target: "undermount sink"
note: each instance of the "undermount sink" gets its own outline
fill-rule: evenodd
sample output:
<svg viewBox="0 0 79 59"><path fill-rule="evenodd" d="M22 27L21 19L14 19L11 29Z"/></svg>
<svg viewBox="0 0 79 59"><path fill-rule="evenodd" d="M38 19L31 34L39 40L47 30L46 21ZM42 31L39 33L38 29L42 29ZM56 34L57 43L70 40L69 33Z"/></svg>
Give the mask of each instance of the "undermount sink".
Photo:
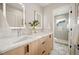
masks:
<svg viewBox="0 0 79 59"><path fill-rule="evenodd" d="M29 40L33 37L24 36L26 37L23 37L14 42L15 43L21 42L27 40Z"/></svg>

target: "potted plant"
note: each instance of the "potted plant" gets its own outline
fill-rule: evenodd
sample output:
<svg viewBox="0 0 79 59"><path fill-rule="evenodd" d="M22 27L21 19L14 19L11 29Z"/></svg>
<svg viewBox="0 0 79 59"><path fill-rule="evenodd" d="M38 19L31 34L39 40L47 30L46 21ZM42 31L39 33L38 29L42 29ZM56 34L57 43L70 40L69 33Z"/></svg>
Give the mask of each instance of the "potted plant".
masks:
<svg viewBox="0 0 79 59"><path fill-rule="evenodd" d="M32 20L34 21L30 22L29 23L32 28L32 30L35 34L36 32L36 27L38 26L39 22L38 20Z"/></svg>

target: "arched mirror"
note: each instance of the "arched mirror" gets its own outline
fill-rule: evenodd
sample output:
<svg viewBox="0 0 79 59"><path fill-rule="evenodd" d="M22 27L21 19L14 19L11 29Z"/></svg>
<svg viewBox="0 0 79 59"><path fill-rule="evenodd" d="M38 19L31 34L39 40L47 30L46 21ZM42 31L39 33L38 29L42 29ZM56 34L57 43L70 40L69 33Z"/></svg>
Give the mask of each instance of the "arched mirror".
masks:
<svg viewBox="0 0 79 59"><path fill-rule="evenodd" d="M6 19L11 29L13 29L24 28L25 26L25 8L23 4L15 3L6 3Z"/></svg>
<svg viewBox="0 0 79 59"><path fill-rule="evenodd" d="M38 11L34 10L34 20L38 20L39 23L37 29L42 29L42 16Z"/></svg>

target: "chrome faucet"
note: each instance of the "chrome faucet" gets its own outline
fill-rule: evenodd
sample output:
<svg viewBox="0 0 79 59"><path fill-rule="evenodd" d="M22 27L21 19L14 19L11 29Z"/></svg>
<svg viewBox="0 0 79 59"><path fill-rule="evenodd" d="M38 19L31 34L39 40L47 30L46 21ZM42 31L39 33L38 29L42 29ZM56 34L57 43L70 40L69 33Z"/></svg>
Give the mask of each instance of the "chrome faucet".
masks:
<svg viewBox="0 0 79 59"><path fill-rule="evenodd" d="M17 36L21 36L21 29L17 29Z"/></svg>

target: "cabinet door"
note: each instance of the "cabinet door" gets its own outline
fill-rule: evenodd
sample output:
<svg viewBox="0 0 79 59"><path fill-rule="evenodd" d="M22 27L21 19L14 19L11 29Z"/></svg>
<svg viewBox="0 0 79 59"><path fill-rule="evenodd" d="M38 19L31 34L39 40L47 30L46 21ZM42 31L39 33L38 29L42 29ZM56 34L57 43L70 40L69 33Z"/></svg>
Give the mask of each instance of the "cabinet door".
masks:
<svg viewBox="0 0 79 59"><path fill-rule="evenodd" d="M48 54L47 50L45 49L47 49L46 44L47 46L47 41L46 41L48 37L49 36L44 36L46 37L42 37L39 41L39 51L38 51L40 55L44 55Z"/></svg>
<svg viewBox="0 0 79 59"><path fill-rule="evenodd" d="M49 36L46 41L46 49L49 54L53 48L53 39L52 35L49 35Z"/></svg>
<svg viewBox="0 0 79 59"><path fill-rule="evenodd" d="M38 46L39 42L40 41L35 41L29 44L29 55L38 55L38 50L39 44Z"/></svg>
<svg viewBox="0 0 79 59"><path fill-rule="evenodd" d="M46 54L50 53L53 48L53 40L52 35L47 35L49 36L46 36L40 39L39 42L40 40L39 45L39 54L44 55L48 55Z"/></svg>
<svg viewBox="0 0 79 59"><path fill-rule="evenodd" d="M21 47L11 50L7 52L3 53L3 55L24 55L25 52L24 47L25 46Z"/></svg>

